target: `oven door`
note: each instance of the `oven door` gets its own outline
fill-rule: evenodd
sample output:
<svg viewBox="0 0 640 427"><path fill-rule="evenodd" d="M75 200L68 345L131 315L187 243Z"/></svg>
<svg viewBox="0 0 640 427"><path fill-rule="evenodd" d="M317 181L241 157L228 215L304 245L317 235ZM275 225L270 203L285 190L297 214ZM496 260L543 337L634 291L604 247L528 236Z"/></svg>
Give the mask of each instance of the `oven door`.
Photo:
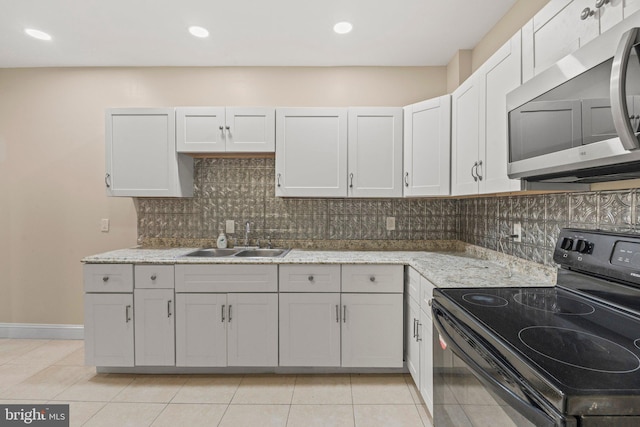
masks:
<svg viewBox="0 0 640 427"><path fill-rule="evenodd" d="M434 300L432 307L434 327L433 336L434 398L434 425L441 427L488 425L499 427L506 426L577 426L575 418L565 418L524 381L499 353L475 333L466 325L455 318Z"/></svg>

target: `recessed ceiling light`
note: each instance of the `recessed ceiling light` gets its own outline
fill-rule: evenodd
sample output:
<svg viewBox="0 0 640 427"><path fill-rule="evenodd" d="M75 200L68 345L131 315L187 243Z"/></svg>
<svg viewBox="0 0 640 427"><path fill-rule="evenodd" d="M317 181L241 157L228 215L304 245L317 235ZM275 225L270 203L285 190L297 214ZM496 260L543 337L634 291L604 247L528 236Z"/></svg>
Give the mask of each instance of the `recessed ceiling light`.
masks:
<svg viewBox="0 0 640 427"><path fill-rule="evenodd" d="M336 23L333 28L336 33L341 34L345 34L350 33L353 27L351 23L349 22L344 21L342 22Z"/></svg>
<svg viewBox="0 0 640 427"><path fill-rule="evenodd" d="M34 29L28 28L24 30L26 34L36 39L48 41L52 39L51 35L42 31Z"/></svg>
<svg viewBox="0 0 640 427"><path fill-rule="evenodd" d="M196 26L190 26L188 30L193 36L201 38L205 38L209 36L209 31L206 29L202 27Z"/></svg>

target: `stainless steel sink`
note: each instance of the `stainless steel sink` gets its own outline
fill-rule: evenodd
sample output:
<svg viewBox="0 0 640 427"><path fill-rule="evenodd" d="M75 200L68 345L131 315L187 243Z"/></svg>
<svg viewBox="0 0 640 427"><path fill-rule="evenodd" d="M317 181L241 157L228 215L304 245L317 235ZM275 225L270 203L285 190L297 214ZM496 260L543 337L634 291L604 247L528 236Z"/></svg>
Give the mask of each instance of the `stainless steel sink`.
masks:
<svg viewBox="0 0 640 427"><path fill-rule="evenodd" d="M238 253L243 249L235 248L213 248L209 249L201 249L197 251L188 254L185 256L192 257L228 257Z"/></svg>
<svg viewBox="0 0 640 427"><path fill-rule="evenodd" d="M236 257L284 257L291 249L277 249L259 248L254 249L248 249L242 250L234 255Z"/></svg>
<svg viewBox="0 0 640 427"><path fill-rule="evenodd" d="M210 249L201 249L184 255L188 257L233 257L253 258L274 257L283 257L291 250L280 248L276 249L260 248L227 248L223 249L217 248L212 248Z"/></svg>

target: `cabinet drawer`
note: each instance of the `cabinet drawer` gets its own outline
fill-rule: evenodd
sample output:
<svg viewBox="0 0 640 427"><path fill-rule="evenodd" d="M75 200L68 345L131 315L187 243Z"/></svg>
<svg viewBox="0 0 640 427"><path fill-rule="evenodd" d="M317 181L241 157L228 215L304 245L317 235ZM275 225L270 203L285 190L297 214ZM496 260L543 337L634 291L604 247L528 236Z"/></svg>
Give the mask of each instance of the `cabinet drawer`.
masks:
<svg viewBox="0 0 640 427"><path fill-rule="evenodd" d="M414 269L410 267L407 267L407 278L406 276L407 284L407 292L412 299L416 300L416 302L420 302L420 291L421 275Z"/></svg>
<svg viewBox="0 0 640 427"><path fill-rule="evenodd" d="M391 293L403 293L403 277L404 267L400 265L342 265L342 292Z"/></svg>
<svg viewBox="0 0 640 427"><path fill-rule="evenodd" d="M134 268L135 288L160 289L174 289L174 265L136 265Z"/></svg>
<svg viewBox="0 0 640 427"><path fill-rule="evenodd" d="M308 265L283 265L279 267L279 288L281 292L340 292L341 269L339 265L316 265L310 264Z"/></svg>
<svg viewBox="0 0 640 427"><path fill-rule="evenodd" d="M175 265L175 292L277 292L278 269L276 265Z"/></svg>
<svg viewBox="0 0 640 427"><path fill-rule="evenodd" d="M118 292L133 292L133 264L85 264L83 267L83 274L84 288L85 292L113 293Z"/></svg>
<svg viewBox="0 0 640 427"><path fill-rule="evenodd" d="M435 287L430 281L425 278L421 276L420 285L420 307L428 316L431 320L431 301L433 297L433 290Z"/></svg>

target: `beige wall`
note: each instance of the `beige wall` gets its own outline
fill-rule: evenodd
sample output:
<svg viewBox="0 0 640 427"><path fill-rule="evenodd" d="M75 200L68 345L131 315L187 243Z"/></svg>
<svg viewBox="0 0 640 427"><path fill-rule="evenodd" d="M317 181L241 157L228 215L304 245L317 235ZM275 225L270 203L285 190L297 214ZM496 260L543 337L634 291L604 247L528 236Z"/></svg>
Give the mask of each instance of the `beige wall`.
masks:
<svg viewBox="0 0 640 427"><path fill-rule="evenodd" d="M472 50L458 50L447 66L447 92L451 93L471 75L471 70Z"/></svg>
<svg viewBox="0 0 640 427"><path fill-rule="evenodd" d="M37 69L0 69L0 255L0 322L70 324L83 323L81 266L80 259L86 255L136 245L136 212L131 198L107 198L104 193L104 111L105 107L204 105L340 106L359 105L379 105L400 106L441 95L446 93L446 67L392 67L292 68L101 68ZM111 232L100 233L100 218L111 219Z"/></svg>

